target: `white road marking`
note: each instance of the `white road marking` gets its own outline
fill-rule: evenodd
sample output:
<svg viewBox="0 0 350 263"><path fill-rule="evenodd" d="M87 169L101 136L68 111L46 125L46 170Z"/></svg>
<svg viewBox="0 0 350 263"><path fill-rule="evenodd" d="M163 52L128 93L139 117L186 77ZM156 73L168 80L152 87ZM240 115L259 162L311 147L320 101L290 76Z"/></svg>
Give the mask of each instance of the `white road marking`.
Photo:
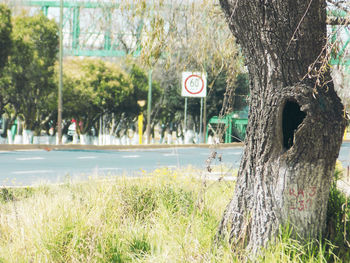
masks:
<svg viewBox="0 0 350 263"><path fill-rule="evenodd" d="M154 167L158 168L176 168L179 166L173 165L158 165Z"/></svg>
<svg viewBox="0 0 350 263"><path fill-rule="evenodd" d="M229 152L228 155L240 155L243 153L241 152Z"/></svg>
<svg viewBox="0 0 350 263"><path fill-rule="evenodd" d="M82 157L77 157L77 159L95 159L98 157L94 156L80 156Z"/></svg>
<svg viewBox="0 0 350 263"><path fill-rule="evenodd" d="M16 152L34 152L41 151L42 152L46 150L38 149L20 149L18 150L13 150Z"/></svg>
<svg viewBox="0 0 350 263"><path fill-rule="evenodd" d="M167 154L164 154L162 155L167 157L168 156L176 156L179 154L173 153L165 153Z"/></svg>
<svg viewBox="0 0 350 263"><path fill-rule="evenodd" d="M121 170L121 168L98 168L98 170Z"/></svg>
<svg viewBox="0 0 350 263"><path fill-rule="evenodd" d="M26 170L24 171L15 171L11 173L14 174L34 174L32 173L36 174L51 173L55 172L52 170Z"/></svg>
<svg viewBox="0 0 350 263"><path fill-rule="evenodd" d="M126 155L122 156L122 158L138 158L141 156L139 155Z"/></svg>
<svg viewBox="0 0 350 263"><path fill-rule="evenodd" d="M34 160L43 160L46 158L40 157L26 157L22 158L17 158L15 159L21 161Z"/></svg>

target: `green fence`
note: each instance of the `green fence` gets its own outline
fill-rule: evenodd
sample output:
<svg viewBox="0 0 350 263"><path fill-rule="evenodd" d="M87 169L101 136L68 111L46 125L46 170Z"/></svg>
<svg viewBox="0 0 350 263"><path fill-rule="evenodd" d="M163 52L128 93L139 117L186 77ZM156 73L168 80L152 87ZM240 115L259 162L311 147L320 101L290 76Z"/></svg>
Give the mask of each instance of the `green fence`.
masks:
<svg viewBox="0 0 350 263"><path fill-rule="evenodd" d="M206 141L208 141L209 134L213 134L214 137L224 141L226 143L230 143L236 141L244 141L246 132L246 128L248 123L248 116L247 111L236 111L226 115L222 117L215 116L210 119L207 126Z"/></svg>

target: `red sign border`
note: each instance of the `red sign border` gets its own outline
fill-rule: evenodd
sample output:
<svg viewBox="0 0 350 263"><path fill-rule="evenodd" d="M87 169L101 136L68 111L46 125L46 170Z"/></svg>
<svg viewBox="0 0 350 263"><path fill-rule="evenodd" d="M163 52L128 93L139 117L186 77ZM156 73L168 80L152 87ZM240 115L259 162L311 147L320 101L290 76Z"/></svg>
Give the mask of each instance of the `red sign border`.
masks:
<svg viewBox="0 0 350 263"><path fill-rule="evenodd" d="M200 94L203 91L204 87L204 81L200 75L192 74L186 78L184 84L185 89L189 94L194 95ZM202 85L201 89L197 92L192 92L187 89L187 85L186 84L189 78L191 78L192 77L197 77L202 81Z"/></svg>

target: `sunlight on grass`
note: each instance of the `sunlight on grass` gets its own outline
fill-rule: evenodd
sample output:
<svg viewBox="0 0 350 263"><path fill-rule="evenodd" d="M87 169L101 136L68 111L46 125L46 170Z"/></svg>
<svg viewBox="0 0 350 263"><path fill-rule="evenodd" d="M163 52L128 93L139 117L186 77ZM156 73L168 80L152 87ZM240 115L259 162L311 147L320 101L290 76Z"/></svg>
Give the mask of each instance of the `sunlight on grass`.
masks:
<svg viewBox="0 0 350 263"><path fill-rule="evenodd" d="M141 172L143 176L135 178L117 177L94 178L86 182L70 182L60 185L49 186L45 185L33 188L1 189L0 220L0 262L241 262L240 256L249 254L249 251L237 251L225 241L215 242L216 231L224 210L232 195L235 182L222 180L210 181L204 179L205 172L189 167L184 169L174 169L160 168L151 173ZM313 244L308 247L290 239L287 231L277 243L265 250L259 261L264 262L325 262L329 258L336 259L336 257L324 257L330 251L329 244ZM231 176L236 172L220 168L224 175Z"/></svg>
<svg viewBox="0 0 350 263"><path fill-rule="evenodd" d="M234 185L232 182L214 183L203 192L203 183L200 178L201 172L191 168L180 170L172 170L164 168L155 170L152 174L144 173L144 177L130 179L126 178L105 178L101 180L92 179L84 183L68 183L57 186L43 186L33 189L17 189L15 195L13 190L3 189L0 210L0 261L7 262L191 262L210 261L216 257L210 253L217 226L224 209L232 194Z"/></svg>

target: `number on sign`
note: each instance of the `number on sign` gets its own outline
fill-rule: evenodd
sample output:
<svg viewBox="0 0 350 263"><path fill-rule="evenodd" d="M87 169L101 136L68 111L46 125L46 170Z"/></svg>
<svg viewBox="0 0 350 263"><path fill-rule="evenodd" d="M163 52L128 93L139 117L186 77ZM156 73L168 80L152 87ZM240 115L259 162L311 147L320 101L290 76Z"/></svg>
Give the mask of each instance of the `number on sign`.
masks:
<svg viewBox="0 0 350 263"><path fill-rule="evenodd" d="M183 72L182 75L182 88L181 95L185 97L206 97L206 88L207 84L206 79L206 74L202 72Z"/></svg>
<svg viewBox="0 0 350 263"><path fill-rule="evenodd" d="M200 82L201 81L197 78L191 78L190 83L190 87L193 88L199 88Z"/></svg>
<svg viewBox="0 0 350 263"><path fill-rule="evenodd" d="M201 76L195 75L190 75L185 81L185 88L188 93L193 94L198 94L202 92L204 88L204 82Z"/></svg>

